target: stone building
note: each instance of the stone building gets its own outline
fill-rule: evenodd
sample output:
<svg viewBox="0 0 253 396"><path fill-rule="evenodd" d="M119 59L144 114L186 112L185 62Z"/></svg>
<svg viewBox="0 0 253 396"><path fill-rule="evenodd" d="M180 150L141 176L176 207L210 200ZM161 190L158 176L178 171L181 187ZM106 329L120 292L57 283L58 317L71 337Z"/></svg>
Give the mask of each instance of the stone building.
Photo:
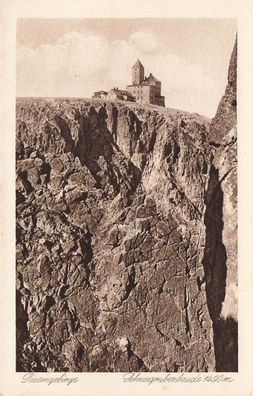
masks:
<svg viewBox="0 0 253 396"><path fill-rule="evenodd" d="M157 79L150 73L148 77L145 77L144 68L139 59L138 59L132 68L132 84L126 87L127 91L135 98L136 102L144 103L148 103L161 106L165 106L165 100L164 96L161 96L161 82Z"/></svg>
<svg viewBox="0 0 253 396"><path fill-rule="evenodd" d="M106 91L96 91L98 92L94 92L93 98L106 99L108 94L108 92Z"/></svg>
<svg viewBox="0 0 253 396"><path fill-rule="evenodd" d="M112 100L120 100L131 101L135 101L135 99L132 94L128 91L127 90L123 90L116 88L114 88L110 90L107 96L107 99Z"/></svg>

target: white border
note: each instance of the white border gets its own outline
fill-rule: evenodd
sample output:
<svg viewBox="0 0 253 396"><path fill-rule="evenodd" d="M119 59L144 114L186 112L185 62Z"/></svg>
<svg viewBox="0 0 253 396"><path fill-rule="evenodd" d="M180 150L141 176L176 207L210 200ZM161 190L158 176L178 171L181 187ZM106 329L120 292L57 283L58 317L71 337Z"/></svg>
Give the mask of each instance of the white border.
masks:
<svg viewBox="0 0 253 396"><path fill-rule="evenodd" d="M1 51L0 55L1 91L0 124L1 141L0 148L0 207L1 233L0 246L2 277L0 290L1 302L1 376L0 393L4 396L18 396L67 395L72 394L76 396L93 395L109 396L140 395L150 396L163 395L207 395L224 396L253 395L253 359L253 304L252 291L253 277L251 251L253 244L253 215L252 211L253 189L253 121L253 21L253 1L214 0L210 1L184 0L171 1L167 0L92 0L43 0L15 0L1 0L0 5ZM15 219L15 193L14 189L15 171L15 70L16 22L17 18L97 18L113 18L153 17L162 18L237 18L238 26L238 52L239 56L238 73L238 108L239 210L239 374L230 374L234 379L232 383L182 384L124 384L122 374L104 374L86 373L78 374L79 380L77 384L68 385L22 384L21 380L23 375L15 372Z"/></svg>

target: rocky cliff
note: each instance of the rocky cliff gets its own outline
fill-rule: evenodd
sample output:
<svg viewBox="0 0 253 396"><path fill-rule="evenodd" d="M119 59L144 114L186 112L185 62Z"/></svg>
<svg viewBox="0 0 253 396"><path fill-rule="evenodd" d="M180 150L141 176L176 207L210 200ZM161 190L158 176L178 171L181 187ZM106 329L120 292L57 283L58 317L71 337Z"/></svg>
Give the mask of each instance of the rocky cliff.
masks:
<svg viewBox="0 0 253 396"><path fill-rule="evenodd" d="M214 343L216 354L216 370L221 371L238 371L238 337L237 314L237 125L236 121L237 101L237 43L236 41L232 54L228 72L228 81L225 93L220 102L215 116L210 126L209 137L213 158L210 170L205 202L206 206L205 218L206 232L206 240L205 253L203 262L207 281L207 297L209 304L209 311L213 321L214 335Z"/></svg>
<svg viewBox="0 0 253 396"><path fill-rule="evenodd" d="M141 105L76 99L17 99L17 234L17 371L169 371L178 372L226 370L226 362L218 363L222 352L221 346L216 341L218 332L222 337L230 327L220 328L222 303L230 298L230 291L235 279L235 269L225 271L228 256L233 269L236 257L229 241L235 222L229 220L224 229L224 219L229 218L233 206L228 197L237 183L229 170L235 154L232 133L224 133L222 144L209 138L210 121L201 116L180 111ZM217 122L213 121L212 132L217 137ZM230 315L223 304L224 317Z"/></svg>

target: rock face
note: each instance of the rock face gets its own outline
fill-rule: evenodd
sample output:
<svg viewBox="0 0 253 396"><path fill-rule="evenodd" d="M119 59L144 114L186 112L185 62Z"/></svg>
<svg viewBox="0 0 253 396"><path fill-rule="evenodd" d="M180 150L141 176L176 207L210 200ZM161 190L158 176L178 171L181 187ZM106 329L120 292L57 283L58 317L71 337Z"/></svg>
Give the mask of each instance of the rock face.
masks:
<svg viewBox="0 0 253 396"><path fill-rule="evenodd" d="M214 331L214 342L216 354L216 371L238 371L238 337L237 314L237 140L236 117L237 100L236 95L237 57L237 43L235 43L231 58L228 75L228 82L225 93L221 100L216 114L210 126L209 137L213 156L205 202L206 206L205 222L206 228L206 242L205 253L203 261L207 280L207 295L210 315L213 321Z"/></svg>
<svg viewBox="0 0 253 396"><path fill-rule="evenodd" d="M223 222L235 208L229 199L231 190L236 184L231 172L226 177L234 154L230 137L224 132L224 142L213 149L208 137L209 121L201 116L178 111L134 104L68 99L17 99L17 367L17 371L174 371L214 371L222 353L216 341L222 303L230 293L224 277L224 257L235 263L234 251L229 242L234 225L233 221ZM231 264L231 272L227 271L231 286L235 279L234 264ZM220 198L220 188L230 204ZM214 261L213 249L220 244ZM214 287L217 292L217 305L215 299Z"/></svg>

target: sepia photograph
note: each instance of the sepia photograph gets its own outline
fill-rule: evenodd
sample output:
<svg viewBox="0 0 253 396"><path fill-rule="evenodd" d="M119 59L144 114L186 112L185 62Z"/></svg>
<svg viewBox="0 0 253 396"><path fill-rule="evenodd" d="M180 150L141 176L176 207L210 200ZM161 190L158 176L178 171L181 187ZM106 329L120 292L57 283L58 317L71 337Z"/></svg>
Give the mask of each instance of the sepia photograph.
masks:
<svg viewBox="0 0 253 396"><path fill-rule="evenodd" d="M16 25L16 316L16 372L73 372L128 373L151 372L165 373L238 372L237 157L237 20L226 18L106 18L58 19L18 18Z"/></svg>

